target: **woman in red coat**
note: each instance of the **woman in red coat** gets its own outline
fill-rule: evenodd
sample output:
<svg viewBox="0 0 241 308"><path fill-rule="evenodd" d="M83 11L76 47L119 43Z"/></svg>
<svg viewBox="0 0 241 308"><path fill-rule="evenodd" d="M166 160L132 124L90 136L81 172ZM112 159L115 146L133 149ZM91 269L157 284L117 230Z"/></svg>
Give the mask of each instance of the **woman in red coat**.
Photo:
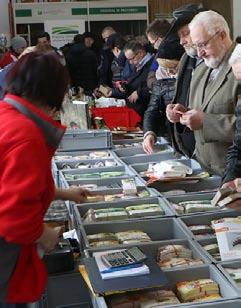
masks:
<svg viewBox="0 0 241 308"><path fill-rule="evenodd" d="M44 265L38 254L38 247L48 252L56 245L59 236L58 230L49 228L43 224L44 215L55 195L55 190L51 172L51 159L65 130L63 126L51 118L55 112L61 109L63 99L67 90L69 79L66 70L60 63L55 53L46 53L32 52L19 59L8 74L6 80L5 96L0 103L0 196L1 203L0 208L0 307L25 307L19 303L30 303L39 299L46 285L47 279L47 273Z"/></svg>

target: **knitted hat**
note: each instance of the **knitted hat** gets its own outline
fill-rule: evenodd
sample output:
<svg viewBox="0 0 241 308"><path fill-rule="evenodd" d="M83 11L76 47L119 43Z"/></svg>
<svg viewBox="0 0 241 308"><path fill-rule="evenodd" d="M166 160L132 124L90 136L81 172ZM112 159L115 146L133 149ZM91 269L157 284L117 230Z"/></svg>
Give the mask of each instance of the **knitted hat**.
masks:
<svg viewBox="0 0 241 308"><path fill-rule="evenodd" d="M27 47L27 43L25 39L20 36L16 36L14 37L13 37L11 41L11 45L12 49L16 52L18 52L19 49L25 48Z"/></svg>
<svg viewBox="0 0 241 308"><path fill-rule="evenodd" d="M112 34L108 37L108 38L106 42L106 44L110 50L114 49L114 47L118 47L119 49L123 49L126 43L126 42L123 38L119 33L114 33Z"/></svg>
<svg viewBox="0 0 241 308"><path fill-rule="evenodd" d="M157 58L167 59L174 60L180 60L184 52L184 50L182 46L180 45L179 40L180 39L175 39L169 40L171 39L165 39L160 45L158 49Z"/></svg>

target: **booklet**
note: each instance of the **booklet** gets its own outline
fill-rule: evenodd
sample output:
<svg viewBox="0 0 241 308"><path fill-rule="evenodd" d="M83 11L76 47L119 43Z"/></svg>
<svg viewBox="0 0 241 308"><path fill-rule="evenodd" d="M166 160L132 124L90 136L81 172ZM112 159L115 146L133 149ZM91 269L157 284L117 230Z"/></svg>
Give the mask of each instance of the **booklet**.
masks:
<svg viewBox="0 0 241 308"><path fill-rule="evenodd" d="M236 259L240 259L241 257L241 216L237 216L239 217L233 217L223 218L216 220L212 221L212 226L214 229L216 233L221 259L223 261Z"/></svg>

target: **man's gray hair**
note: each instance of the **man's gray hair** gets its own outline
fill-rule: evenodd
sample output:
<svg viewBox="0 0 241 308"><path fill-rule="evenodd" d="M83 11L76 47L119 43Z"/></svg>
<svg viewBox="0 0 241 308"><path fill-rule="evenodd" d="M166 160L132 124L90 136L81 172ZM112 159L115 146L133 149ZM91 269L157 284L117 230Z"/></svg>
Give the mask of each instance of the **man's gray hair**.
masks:
<svg viewBox="0 0 241 308"><path fill-rule="evenodd" d="M110 26L105 26L107 27L103 28L101 33L103 34L103 33L108 31L114 33L116 32L114 28Z"/></svg>
<svg viewBox="0 0 241 308"><path fill-rule="evenodd" d="M231 55L231 57L229 59L229 63L231 66L237 62L237 61L241 61L241 44L237 44Z"/></svg>
<svg viewBox="0 0 241 308"><path fill-rule="evenodd" d="M222 15L221 15L214 11L210 10L208 11L201 12L194 16L192 20L189 25L190 31L192 31L192 29L198 25L203 25L207 31L210 35L213 35L219 31L225 31L229 37L230 35L230 30L228 24Z"/></svg>

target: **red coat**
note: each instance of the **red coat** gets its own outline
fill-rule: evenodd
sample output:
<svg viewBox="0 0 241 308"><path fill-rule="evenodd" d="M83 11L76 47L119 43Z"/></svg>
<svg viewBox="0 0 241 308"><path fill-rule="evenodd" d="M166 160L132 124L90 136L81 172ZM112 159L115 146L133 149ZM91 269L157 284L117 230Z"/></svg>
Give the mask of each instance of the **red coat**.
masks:
<svg viewBox="0 0 241 308"><path fill-rule="evenodd" d="M18 255L13 270L8 281L1 281L1 274L0 275L0 289L6 287L6 293L1 295L0 290L0 302L5 301L10 303L25 302L32 302L39 299L46 285L47 279L47 275L45 267L38 255L35 242L41 236L43 229L43 220L45 213L54 197L54 184L51 171L51 160L55 150L56 149L46 144L46 134L47 130L42 129L36 122L25 115L11 105L0 100L0 198L1 202L0 211L0 238L7 248L14 247L18 249ZM64 131L63 127L55 121L50 118L35 106L23 99L13 95L6 95L4 99L14 99L21 106L35 114L44 126L46 123L51 125L54 129ZM1 249L1 240L0 243L0 274L4 272L5 268L2 268L4 263L4 249ZM6 275L2 277L8 277L8 273Z"/></svg>
<svg viewBox="0 0 241 308"><path fill-rule="evenodd" d="M0 60L0 68L3 68L9 64L13 62L16 62L17 61L17 57L10 51L8 51L5 53L4 54Z"/></svg>

